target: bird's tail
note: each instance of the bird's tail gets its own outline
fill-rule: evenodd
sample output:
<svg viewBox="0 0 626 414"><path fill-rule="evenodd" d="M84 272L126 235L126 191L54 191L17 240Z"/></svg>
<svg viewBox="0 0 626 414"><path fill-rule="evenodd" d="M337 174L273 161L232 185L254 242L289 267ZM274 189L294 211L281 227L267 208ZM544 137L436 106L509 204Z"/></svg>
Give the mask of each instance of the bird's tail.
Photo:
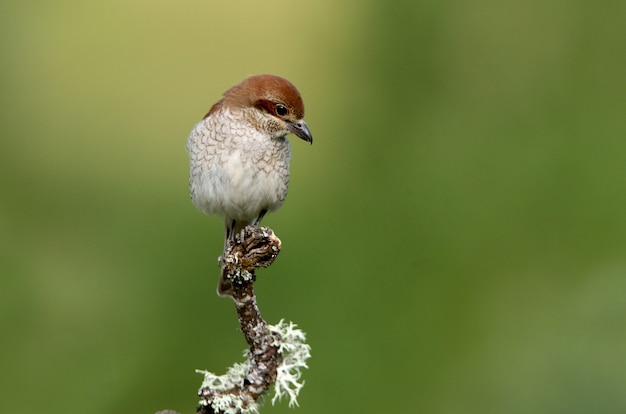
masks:
<svg viewBox="0 0 626 414"><path fill-rule="evenodd" d="M256 219L251 221L237 220L226 217L225 222L225 236L224 253L229 243L235 243L235 236L241 232L246 226L251 225L257 227L259 226L260 222L267 212L268 211L263 208ZM228 296L232 297L233 284L227 277L225 264L222 264L217 290L218 295L223 297ZM240 242L243 243L243 235L242 233ZM223 260L223 256L221 260Z"/></svg>
<svg viewBox="0 0 626 414"><path fill-rule="evenodd" d="M231 281L227 278L226 269L226 265L222 264L219 281L217 288L217 294L220 296L225 297L227 296L232 297L232 292L233 286Z"/></svg>

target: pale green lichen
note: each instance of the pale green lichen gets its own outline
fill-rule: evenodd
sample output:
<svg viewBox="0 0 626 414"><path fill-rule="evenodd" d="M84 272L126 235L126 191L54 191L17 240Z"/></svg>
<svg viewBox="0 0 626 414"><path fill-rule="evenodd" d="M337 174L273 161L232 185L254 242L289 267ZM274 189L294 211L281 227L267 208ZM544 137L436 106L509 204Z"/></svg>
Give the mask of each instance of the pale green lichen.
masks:
<svg viewBox="0 0 626 414"><path fill-rule="evenodd" d="M217 391L222 391L230 389L238 385L241 385L249 369L250 365L248 359L243 363L236 363L231 367L230 367L225 375L218 376L208 371L202 370L196 370L196 372L204 375L204 379L201 387L202 389L206 388ZM247 357L247 351L243 353Z"/></svg>
<svg viewBox="0 0 626 414"><path fill-rule="evenodd" d="M241 396L229 395L224 395L215 398L211 403L212 408L216 412L227 414L258 414L260 405L251 398L247 398L244 400Z"/></svg>
<svg viewBox="0 0 626 414"><path fill-rule="evenodd" d="M272 404L288 396L290 407L298 405L297 397L305 381L299 382L303 368L308 368L306 361L310 356L310 346L305 343L305 333L292 322L286 323L282 320L276 325L268 325L268 329L274 338L272 345L277 348L278 363L275 387L275 393L272 399ZM219 395L219 391L224 391L238 387L243 387L244 380L251 367L247 350L243 353L247 360L242 363L237 363L230 367L225 375L219 376L204 370L195 370L205 376L200 390L208 389L218 393L210 402L214 411L229 414L257 414L259 410L259 402L232 394ZM210 404L202 400L200 404Z"/></svg>
<svg viewBox="0 0 626 414"><path fill-rule="evenodd" d="M310 346L305 343L305 334L302 330L297 329L297 325L292 322L286 323L282 320L276 325L269 325L267 329L275 336L276 340L273 345L278 347L278 353L281 358L277 370L277 376L275 386L275 394L272 400L272 404L280 400L286 395L289 399L289 406L298 406L297 397L305 381L299 382L302 368L308 368L306 361L310 356Z"/></svg>

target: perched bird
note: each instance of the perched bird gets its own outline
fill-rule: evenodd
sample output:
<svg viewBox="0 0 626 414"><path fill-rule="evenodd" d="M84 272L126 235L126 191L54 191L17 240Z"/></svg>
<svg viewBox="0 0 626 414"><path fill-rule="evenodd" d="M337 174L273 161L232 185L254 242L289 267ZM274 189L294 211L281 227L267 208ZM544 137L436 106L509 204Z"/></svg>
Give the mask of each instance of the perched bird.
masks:
<svg viewBox="0 0 626 414"><path fill-rule="evenodd" d="M245 79L225 92L222 99L215 103L201 121L197 124L188 137L187 147L190 157L190 195L195 206L205 214L222 216L225 221L226 243L233 240L235 235L247 225L258 226L265 214L280 208L287 196L291 150L286 135L291 133L312 144L312 135L304 120L304 105L300 94L293 84L283 78L272 75L256 75ZM226 277L223 266L217 291L220 296L230 295L232 284Z"/></svg>

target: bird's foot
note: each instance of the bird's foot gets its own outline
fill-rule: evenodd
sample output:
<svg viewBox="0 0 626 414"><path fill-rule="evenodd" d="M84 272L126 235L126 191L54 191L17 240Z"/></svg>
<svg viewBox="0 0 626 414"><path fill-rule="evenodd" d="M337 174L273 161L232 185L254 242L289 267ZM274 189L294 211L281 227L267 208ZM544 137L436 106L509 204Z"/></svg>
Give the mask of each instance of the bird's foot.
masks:
<svg viewBox="0 0 626 414"><path fill-rule="evenodd" d="M242 286L254 280L254 269L261 267L268 267L275 259L280 251L281 246L281 242L271 229L263 227L246 226L241 232L234 237L234 240L228 240L224 251L218 260L222 267L222 278L230 280L234 286Z"/></svg>

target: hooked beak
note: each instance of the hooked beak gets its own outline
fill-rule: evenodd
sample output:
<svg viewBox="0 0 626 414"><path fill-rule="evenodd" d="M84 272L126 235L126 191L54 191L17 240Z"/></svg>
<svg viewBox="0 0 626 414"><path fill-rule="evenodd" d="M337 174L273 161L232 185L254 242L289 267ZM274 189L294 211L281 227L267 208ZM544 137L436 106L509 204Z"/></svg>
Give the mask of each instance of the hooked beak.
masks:
<svg viewBox="0 0 626 414"><path fill-rule="evenodd" d="M289 130L294 134L300 138L312 144L313 140L313 137L304 120L301 120L296 122L288 122Z"/></svg>

